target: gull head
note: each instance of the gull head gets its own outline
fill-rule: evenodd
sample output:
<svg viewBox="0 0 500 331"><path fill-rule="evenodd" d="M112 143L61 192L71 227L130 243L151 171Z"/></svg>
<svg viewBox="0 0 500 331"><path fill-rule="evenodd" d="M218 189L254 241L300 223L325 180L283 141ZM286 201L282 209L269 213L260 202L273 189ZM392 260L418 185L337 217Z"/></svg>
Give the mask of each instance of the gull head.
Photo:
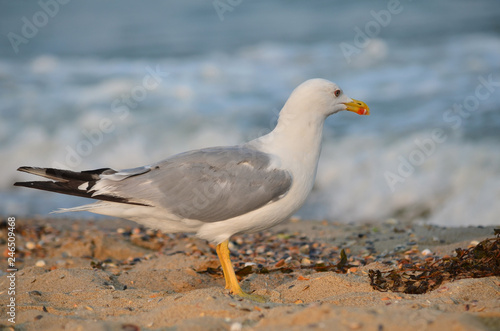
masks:
<svg viewBox="0 0 500 331"><path fill-rule="evenodd" d="M321 116L327 117L340 111L347 110L362 115L370 115L369 107L364 102L348 97L339 86L334 83L324 79L317 78L308 80L298 86L292 93L287 103L289 107L302 112L305 111L309 113L314 112Z"/></svg>

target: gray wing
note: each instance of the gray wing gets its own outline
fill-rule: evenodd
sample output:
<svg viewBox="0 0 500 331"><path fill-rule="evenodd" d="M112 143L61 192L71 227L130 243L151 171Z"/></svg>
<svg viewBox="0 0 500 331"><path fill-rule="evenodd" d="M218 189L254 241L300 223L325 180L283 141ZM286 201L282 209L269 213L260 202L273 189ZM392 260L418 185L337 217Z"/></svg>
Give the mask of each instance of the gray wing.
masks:
<svg viewBox="0 0 500 331"><path fill-rule="evenodd" d="M238 216L259 208L284 196L290 188L292 183L290 172L270 167L271 156L251 148L237 146L235 147L220 147L204 149L183 153L147 167L149 171L143 168L134 175L134 171L121 170L110 179L115 182L112 188L113 194L128 199L132 202L161 207L181 218L195 219L205 222L215 222ZM126 178L116 178L117 174L131 174Z"/></svg>

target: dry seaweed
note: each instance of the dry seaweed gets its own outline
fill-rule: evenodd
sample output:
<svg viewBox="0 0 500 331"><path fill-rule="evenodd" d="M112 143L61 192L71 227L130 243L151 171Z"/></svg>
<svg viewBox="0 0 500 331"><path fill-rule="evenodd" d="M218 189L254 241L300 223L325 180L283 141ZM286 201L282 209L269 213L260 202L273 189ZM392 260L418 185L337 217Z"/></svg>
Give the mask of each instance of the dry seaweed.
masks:
<svg viewBox="0 0 500 331"><path fill-rule="evenodd" d="M444 281L451 281L468 278L477 278L493 276L500 276L500 231L495 230L496 238L487 239L481 242L474 247L467 249L458 248L454 257L444 257L434 261L433 259L427 260L421 265L411 264L406 260L400 260L400 269L383 272L379 270L369 270L370 283L373 288L380 291L387 292L385 291L400 292L410 294L422 294L433 290L439 287Z"/></svg>
<svg viewBox="0 0 500 331"><path fill-rule="evenodd" d="M236 270L235 272L238 277L242 278L249 275L254 273L259 274L267 274L277 272L288 274L298 270L302 270L306 269L313 270L317 272L325 272L330 271L338 273L347 273L349 268L354 267L354 265L349 264L347 256L343 248L340 253L340 260L337 264L330 263L326 264L322 262L309 266L301 266L295 267L286 265L269 269L263 266L260 268L255 268L251 265L247 265L244 267ZM203 273L208 272L208 270L202 270L198 273Z"/></svg>

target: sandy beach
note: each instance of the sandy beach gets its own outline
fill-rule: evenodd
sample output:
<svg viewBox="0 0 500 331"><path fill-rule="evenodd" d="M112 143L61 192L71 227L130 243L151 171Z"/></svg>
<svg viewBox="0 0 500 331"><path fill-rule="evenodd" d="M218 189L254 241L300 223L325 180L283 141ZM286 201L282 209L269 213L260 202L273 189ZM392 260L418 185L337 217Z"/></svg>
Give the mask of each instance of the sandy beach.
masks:
<svg viewBox="0 0 500 331"><path fill-rule="evenodd" d="M442 228L433 226L404 224L392 220L376 225L354 225L294 219L263 233L233 237L231 243L232 259L244 290L267 297L267 303L259 303L231 296L224 288L224 281L215 252L215 246L192 236L183 234L167 235L138 227L135 223L121 220L17 219L16 224L16 324L6 321L7 307L2 304L1 325L8 330L280 330L498 330L500 323L500 277L468 278L440 284L435 290L422 294L377 291L371 286L368 269L385 271L398 268L398 261L406 258L414 263L453 254L455 249L472 247L485 238L494 238L493 227ZM4 274L0 283L0 300L9 303L9 281ZM341 274L334 266L339 263L342 248L347 256L347 265ZM4 239L0 245L3 253L2 270L7 270L7 243ZM7 238L7 226L3 222L1 238Z"/></svg>

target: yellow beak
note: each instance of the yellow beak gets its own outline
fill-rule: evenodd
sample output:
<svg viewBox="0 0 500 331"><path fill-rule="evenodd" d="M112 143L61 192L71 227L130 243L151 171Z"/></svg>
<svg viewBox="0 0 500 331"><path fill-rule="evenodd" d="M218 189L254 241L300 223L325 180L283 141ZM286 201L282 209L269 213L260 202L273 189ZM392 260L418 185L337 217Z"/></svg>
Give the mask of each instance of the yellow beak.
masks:
<svg viewBox="0 0 500 331"><path fill-rule="evenodd" d="M352 98L353 101L345 104L347 108L345 108L349 111L355 112L356 113L360 115L368 115L370 114L369 107L364 102L353 99Z"/></svg>

